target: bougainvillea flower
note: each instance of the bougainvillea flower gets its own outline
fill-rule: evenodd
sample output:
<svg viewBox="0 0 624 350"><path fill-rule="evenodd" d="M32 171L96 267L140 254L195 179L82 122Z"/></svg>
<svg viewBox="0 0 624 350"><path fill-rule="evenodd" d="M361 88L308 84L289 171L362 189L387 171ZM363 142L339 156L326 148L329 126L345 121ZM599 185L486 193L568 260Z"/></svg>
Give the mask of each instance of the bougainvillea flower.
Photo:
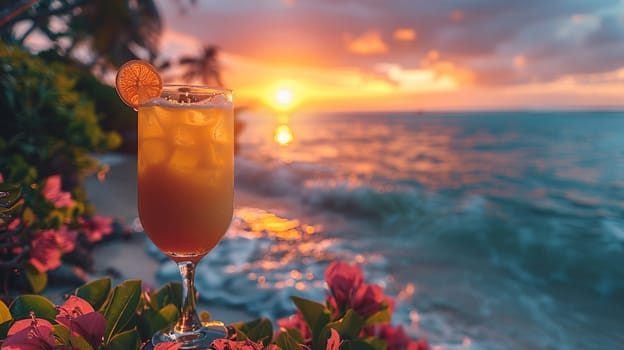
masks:
<svg viewBox="0 0 624 350"><path fill-rule="evenodd" d="M90 219L80 218L77 220L80 225L82 230L89 242L95 242L99 241L106 235L110 234L112 231L112 217L100 216L94 216Z"/></svg>
<svg viewBox="0 0 624 350"><path fill-rule="evenodd" d="M218 350L263 350L264 347L262 343L257 343L247 339L243 341L235 341L227 339L215 339L211 344L211 348Z"/></svg>
<svg viewBox="0 0 624 350"><path fill-rule="evenodd" d="M74 230L70 230L67 226L61 226L56 233L56 241L60 249L63 253L67 253L73 251L75 247L78 234L78 232Z"/></svg>
<svg viewBox="0 0 624 350"><path fill-rule="evenodd" d="M14 230L21 224L21 220L20 218L16 218L12 220L7 227L8 230Z"/></svg>
<svg viewBox="0 0 624 350"><path fill-rule="evenodd" d="M33 317L32 319L26 319L17 321L12 325L7 334L7 338L3 342L1 348L3 350L51 350L55 348L55 340L53 334L53 327L51 323L43 319Z"/></svg>
<svg viewBox="0 0 624 350"><path fill-rule="evenodd" d="M29 262L40 272L45 272L57 268L61 263L61 254L69 252L74 249L77 232L69 229L63 225L57 232L53 229L38 231L37 236L33 239Z"/></svg>
<svg viewBox="0 0 624 350"><path fill-rule="evenodd" d="M85 300L75 295L71 295L62 305L57 307L59 312L56 317L57 321L61 322L59 318L63 319L85 314L95 311L91 304Z"/></svg>
<svg viewBox="0 0 624 350"><path fill-rule="evenodd" d="M362 271L355 265L351 265L344 262L331 262L325 272L325 279L334 298L337 305L342 309L348 302L353 292L359 288L363 283L364 280Z"/></svg>
<svg viewBox="0 0 624 350"><path fill-rule="evenodd" d="M327 341L326 350L339 350L340 346L342 343L338 331L332 328L331 331L330 335Z"/></svg>
<svg viewBox="0 0 624 350"><path fill-rule="evenodd" d="M58 246L56 238L56 231L52 230L47 230L43 231L40 231L36 238L33 239L31 252L30 263L40 272L45 272L49 270L57 268L61 263L61 251Z"/></svg>
<svg viewBox="0 0 624 350"><path fill-rule="evenodd" d="M415 341L411 339L407 347L407 350L430 350L430 348L428 343L426 339L423 338Z"/></svg>
<svg viewBox="0 0 624 350"><path fill-rule="evenodd" d="M284 329L295 329L299 331L304 339L311 339L312 333L308 325L303 318L300 312L295 313L295 314L288 317L277 320L277 324L279 328Z"/></svg>
<svg viewBox="0 0 624 350"><path fill-rule="evenodd" d="M385 299L382 288L377 285L370 285L364 284L354 291L348 305L359 315L365 318L369 317L377 312L381 310Z"/></svg>
<svg viewBox="0 0 624 350"><path fill-rule="evenodd" d="M82 336L92 347L97 348L102 342L106 326L106 320L103 315L95 311L91 305L82 298L72 295L66 300L64 304L58 307L59 312L56 317L56 321L63 325L71 331L73 335Z"/></svg>
<svg viewBox="0 0 624 350"><path fill-rule="evenodd" d="M45 185L42 191L43 196L49 201L53 203L56 208L60 208L67 207L74 205L75 201L71 197L71 193L61 191L61 177L58 175L54 175L47 178Z"/></svg>

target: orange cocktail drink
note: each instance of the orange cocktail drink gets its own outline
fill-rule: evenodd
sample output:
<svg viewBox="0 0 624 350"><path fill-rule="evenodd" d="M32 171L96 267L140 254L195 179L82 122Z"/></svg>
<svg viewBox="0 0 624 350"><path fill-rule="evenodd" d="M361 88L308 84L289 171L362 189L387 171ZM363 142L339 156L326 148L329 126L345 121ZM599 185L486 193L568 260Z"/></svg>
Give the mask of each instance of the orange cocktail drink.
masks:
<svg viewBox="0 0 624 350"><path fill-rule="evenodd" d="M163 98L153 99L139 106L138 111L138 202L139 216L146 233L159 249L176 261L191 261L196 263L217 244L225 233L232 219L234 182L233 112L231 102L219 96L223 101L203 104L201 99L211 100L210 90L196 101L185 101L185 88L164 86ZM202 91L194 91L194 96L201 95Z"/></svg>
<svg viewBox="0 0 624 350"><path fill-rule="evenodd" d="M181 349L208 349L213 340L228 337L228 330L221 321L202 322L196 311L196 291L194 285L195 268L200 259L217 245L226 232L233 215L234 169L234 129L232 92L226 89L187 85L163 85L160 75L150 63L139 60L131 60L121 66L117 74L115 87L122 101L138 111L138 202L139 216L146 233L157 247L177 263L182 279L182 299L177 322L155 333L151 340L152 345L163 343L179 343Z"/></svg>

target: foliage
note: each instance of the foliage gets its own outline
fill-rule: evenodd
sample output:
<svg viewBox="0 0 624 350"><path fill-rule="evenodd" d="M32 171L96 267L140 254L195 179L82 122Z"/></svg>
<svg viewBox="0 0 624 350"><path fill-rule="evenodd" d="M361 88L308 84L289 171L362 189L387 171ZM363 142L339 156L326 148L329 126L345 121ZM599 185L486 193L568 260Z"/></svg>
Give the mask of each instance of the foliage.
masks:
<svg viewBox="0 0 624 350"><path fill-rule="evenodd" d="M116 131L122 138L122 143L117 151L136 153L136 140L137 124L136 111L129 108L120 100L115 88L102 82L86 67L78 65L66 56L61 56L56 50L50 49L38 53L37 56L42 58L47 62L56 62L66 66L66 70L75 80L75 84L74 89L82 93L93 101L95 111L99 119L99 123L103 130Z"/></svg>
<svg viewBox="0 0 624 350"><path fill-rule="evenodd" d="M129 280L112 289L110 279L99 279L80 287L62 305L55 307L48 299L34 295L23 295L15 299L8 307L0 301L0 339L5 339L1 349L9 349L13 346L37 345L39 349L136 349L147 342L155 332L176 322L181 290L180 283L170 283L157 290L142 292L140 280ZM390 324L392 307L391 300L376 292L378 287L366 284L358 267L344 263L332 263L325 274L330 290L325 303L292 297L298 309L297 314L278 322L279 330L274 333L272 323L267 319L260 319L229 325L230 338L213 341L211 348L217 350L232 350L281 349L294 350L305 349L420 350L429 350L426 340L410 340L401 327ZM157 350L180 348L181 344L159 344L153 347Z"/></svg>
<svg viewBox="0 0 624 350"><path fill-rule="evenodd" d="M28 37L34 33L42 34L47 37L59 54L69 57L74 55L74 50L85 47L90 52L89 59L84 62L90 67L95 66L105 70L110 65L117 67L128 60L137 58L137 50L144 51L152 58L156 55L162 25L156 5L153 0L89 0L42 0L36 1L20 0L14 2L13 7L4 6L14 14L6 23L0 22L0 38L5 42L24 46ZM22 25L23 30L15 31L16 25Z"/></svg>
<svg viewBox="0 0 624 350"><path fill-rule="evenodd" d="M99 125L92 102L75 90L75 80L71 78L65 66L35 58L15 47L6 47L0 43L0 112L3 117L3 126L0 130L0 169L10 169L4 176L6 181L25 180L32 182L36 176L45 177L59 173L71 176L74 182L97 167L97 163L88 153L111 150L121 142L117 134L103 132ZM23 167L8 167L9 164L28 166L30 170ZM67 169L76 168L76 174L68 174Z"/></svg>
<svg viewBox="0 0 624 350"><path fill-rule="evenodd" d="M93 103L75 90L75 80L70 77L69 68L59 63L44 62L15 47L8 47L0 43L0 114L3 122L0 131L0 235L2 239L0 247L0 272L6 296L8 287L17 288L15 271L25 276L31 290L41 291L47 283L46 271L59 267L61 256L77 251L76 246L82 241L96 242L104 234L110 233L111 219L94 216L94 207L87 202L83 184L84 178L101 170L93 154L113 149L121 142L118 134L103 131L99 126Z"/></svg>

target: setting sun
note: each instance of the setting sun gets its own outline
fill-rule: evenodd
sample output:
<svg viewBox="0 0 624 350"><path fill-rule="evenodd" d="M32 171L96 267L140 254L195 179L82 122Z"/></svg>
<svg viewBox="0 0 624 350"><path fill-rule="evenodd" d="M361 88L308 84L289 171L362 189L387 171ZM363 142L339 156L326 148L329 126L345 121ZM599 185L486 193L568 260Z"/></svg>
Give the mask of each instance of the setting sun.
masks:
<svg viewBox="0 0 624 350"><path fill-rule="evenodd" d="M275 101L278 105L285 106L289 106L293 101L293 94L291 90L285 88L281 88L276 92L275 97Z"/></svg>
<svg viewBox="0 0 624 350"><path fill-rule="evenodd" d="M301 104L303 92L302 85L296 81L284 80L275 84L268 89L265 99L267 105L276 110L284 112L293 110L293 109Z"/></svg>

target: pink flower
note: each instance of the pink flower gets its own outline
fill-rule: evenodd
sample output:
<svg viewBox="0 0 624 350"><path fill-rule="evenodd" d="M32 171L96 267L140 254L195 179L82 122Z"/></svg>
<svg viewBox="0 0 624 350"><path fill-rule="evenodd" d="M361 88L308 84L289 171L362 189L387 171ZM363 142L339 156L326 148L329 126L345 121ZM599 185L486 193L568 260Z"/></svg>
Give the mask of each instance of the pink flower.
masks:
<svg viewBox="0 0 624 350"><path fill-rule="evenodd" d="M365 318L369 317L379 311L383 305L385 299L382 288L376 285L361 285L354 293L348 304L357 314Z"/></svg>
<svg viewBox="0 0 624 350"><path fill-rule="evenodd" d="M69 230L67 227L63 226L57 231L51 229L42 231L38 231L38 235L32 242L32 247L30 261L29 261L38 271L43 272L57 268L61 263L61 257L62 253L70 252L74 249L77 232Z"/></svg>
<svg viewBox="0 0 624 350"><path fill-rule="evenodd" d="M73 251L75 247L78 232L74 230L70 230L65 226L61 226L57 232L56 236L56 240L60 249L63 253L67 253Z"/></svg>
<svg viewBox="0 0 624 350"><path fill-rule="evenodd" d="M429 344L428 343L426 339L423 338L416 341L412 340L411 339L407 347L407 350L430 350Z"/></svg>
<svg viewBox="0 0 624 350"><path fill-rule="evenodd" d="M103 315L95 311L91 305L82 298L72 295L66 300L64 304L58 307L59 313L56 317L56 321L68 328L73 335L82 336L93 348L97 348L103 341L103 337L106 327L106 320Z"/></svg>
<svg viewBox="0 0 624 350"><path fill-rule="evenodd" d="M20 218L16 218L12 220L7 227L8 230L14 230L19 226L21 222Z"/></svg>
<svg viewBox="0 0 624 350"><path fill-rule="evenodd" d="M211 344L211 348L218 350L261 350L264 348L262 343L256 343L248 339L241 341L235 341L227 339L215 339Z"/></svg>
<svg viewBox="0 0 624 350"><path fill-rule="evenodd" d="M7 338L3 342L1 348L3 350L50 350L55 348L55 339L53 335L53 327L51 323L43 319L35 318L34 315L32 319L26 319L17 321L12 325L7 334Z"/></svg>
<svg viewBox="0 0 624 350"><path fill-rule="evenodd" d="M343 343L340 339L339 333L333 328L331 328L331 331L330 336L327 341L326 350L339 350L340 346Z"/></svg>
<svg viewBox="0 0 624 350"><path fill-rule="evenodd" d="M48 230L42 232L38 237L33 240L31 254L30 263L40 272L45 272L49 270L57 268L60 264L61 252L56 241L56 232L52 230Z"/></svg>
<svg viewBox="0 0 624 350"><path fill-rule="evenodd" d="M312 335L311 331L300 312L295 313L295 314L288 317L277 320L277 324L280 329L295 329L299 330L304 339L311 339Z"/></svg>
<svg viewBox="0 0 624 350"><path fill-rule="evenodd" d="M75 201L71 197L71 193L61 191L61 178L58 174L47 178L46 183L42 191L42 193L46 199L53 203L56 208L68 207L74 205Z"/></svg>
<svg viewBox="0 0 624 350"><path fill-rule="evenodd" d="M364 280L362 272L356 265L351 265L344 262L332 262L327 268L325 272L325 279L334 298L337 306L342 310L343 308L348 302L353 292L359 288L363 283Z"/></svg>
<svg viewBox="0 0 624 350"><path fill-rule="evenodd" d="M110 234L112 231L112 227L111 225L113 220L111 217L99 216L93 216L90 220L80 217L78 221L83 231L89 242L95 242L99 241L106 235Z"/></svg>

